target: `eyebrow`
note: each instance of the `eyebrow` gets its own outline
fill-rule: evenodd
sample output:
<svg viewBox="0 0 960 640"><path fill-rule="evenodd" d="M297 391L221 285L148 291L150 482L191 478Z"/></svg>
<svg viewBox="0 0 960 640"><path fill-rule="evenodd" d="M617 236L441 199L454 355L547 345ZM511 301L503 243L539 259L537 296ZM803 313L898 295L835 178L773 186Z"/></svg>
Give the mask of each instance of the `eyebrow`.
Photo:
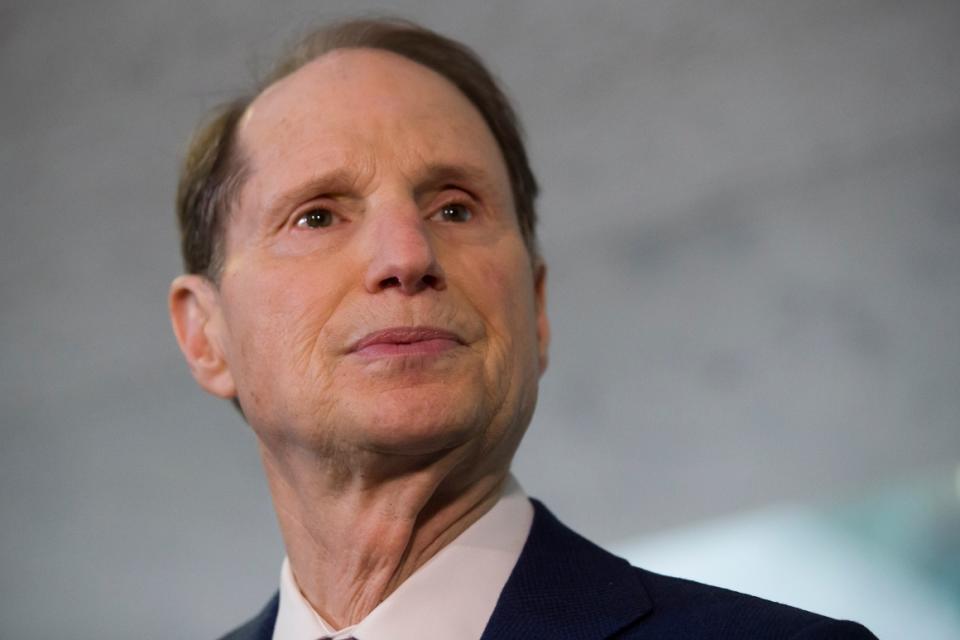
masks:
<svg viewBox="0 0 960 640"><path fill-rule="evenodd" d="M345 167L339 167L331 170L313 175L304 180L269 197L265 207L266 211L271 214L294 207L305 201L322 195L329 196L339 196L348 193L356 183L358 176L355 170Z"/></svg>
<svg viewBox="0 0 960 640"><path fill-rule="evenodd" d="M344 166L314 175L271 197L266 204L265 210L271 214L294 207L307 200L321 196L343 196L349 194L361 177L355 167ZM491 189L495 183L488 171L476 165L457 163L431 163L417 174L414 195L417 199L430 192L451 184L470 191Z"/></svg>
<svg viewBox="0 0 960 640"><path fill-rule="evenodd" d="M450 183L473 185L478 185L482 188L491 188L495 182L489 172L482 168L471 164L455 164L435 163L428 165L419 178L416 192L419 194L425 187L434 188L438 185L443 185Z"/></svg>

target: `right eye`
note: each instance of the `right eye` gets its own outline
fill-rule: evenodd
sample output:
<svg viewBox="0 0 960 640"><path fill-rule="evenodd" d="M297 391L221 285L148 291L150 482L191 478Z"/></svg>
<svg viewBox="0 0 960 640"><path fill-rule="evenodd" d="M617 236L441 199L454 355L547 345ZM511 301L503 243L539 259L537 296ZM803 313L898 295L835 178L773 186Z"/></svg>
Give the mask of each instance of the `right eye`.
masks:
<svg viewBox="0 0 960 640"><path fill-rule="evenodd" d="M329 227L336 221L336 215L327 209L317 208L306 212L300 215L295 222L296 228L309 229L313 229Z"/></svg>

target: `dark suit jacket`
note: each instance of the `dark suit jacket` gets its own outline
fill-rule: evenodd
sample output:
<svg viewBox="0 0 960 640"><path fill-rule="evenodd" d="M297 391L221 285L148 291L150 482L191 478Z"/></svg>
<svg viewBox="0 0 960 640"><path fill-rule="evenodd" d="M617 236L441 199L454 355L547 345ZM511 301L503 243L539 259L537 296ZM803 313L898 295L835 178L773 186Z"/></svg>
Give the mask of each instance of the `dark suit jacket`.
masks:
<svg viewBox="0 0 960 640"><path fill-rule="evenodd" d="M540 502L533 500L535 512L532 528L519 559L504 588L481 640L548 640L571 639L596 640L615 638L639 640L726 639L842 640L877 639L861 625L833 619L747 595L686 580L659 575L635 567L591 543L563 525ZM279 595L275 595L260 614L221 640L270 640L277 614Z"/></svg>

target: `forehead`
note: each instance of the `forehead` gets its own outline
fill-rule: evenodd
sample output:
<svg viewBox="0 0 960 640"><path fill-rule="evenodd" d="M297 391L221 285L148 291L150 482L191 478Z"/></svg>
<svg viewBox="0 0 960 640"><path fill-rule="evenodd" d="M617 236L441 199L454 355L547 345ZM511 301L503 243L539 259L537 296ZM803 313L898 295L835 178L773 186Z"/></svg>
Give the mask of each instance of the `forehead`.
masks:
<svg viewBox="0 0 960 640"><path fill-rule="evenodd" d="M507 180L506 169L498 146L479 111L452 83L438 73L394 53L371 49L342 49L325 54L269 87L251 103L239 126L239 141L254 176L294 177L290 173L307 174L338 167L368 167L388 159L411 167L419 163L466 164L483 167L497 179Z"/></svg>

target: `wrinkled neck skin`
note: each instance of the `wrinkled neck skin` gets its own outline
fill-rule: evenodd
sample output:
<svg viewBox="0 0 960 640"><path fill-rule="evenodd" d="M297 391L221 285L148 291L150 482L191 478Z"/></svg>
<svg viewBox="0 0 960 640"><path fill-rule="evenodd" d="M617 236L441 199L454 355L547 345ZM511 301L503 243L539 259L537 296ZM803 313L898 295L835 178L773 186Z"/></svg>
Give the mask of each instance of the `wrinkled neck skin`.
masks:
<svg viewBox="0 0 960 640"><path fill-rule="evenodd" d="M333 456L305 450L275 448L260 442L260 451L291 566L301 592L325 621L337 629L358 623L422 565L494 506L507 478L514 447L505 452L491 452L480 465L469 462L477 459L476 452L460 447L427 455L399 456L373 452L355 452Z"/></svg>

